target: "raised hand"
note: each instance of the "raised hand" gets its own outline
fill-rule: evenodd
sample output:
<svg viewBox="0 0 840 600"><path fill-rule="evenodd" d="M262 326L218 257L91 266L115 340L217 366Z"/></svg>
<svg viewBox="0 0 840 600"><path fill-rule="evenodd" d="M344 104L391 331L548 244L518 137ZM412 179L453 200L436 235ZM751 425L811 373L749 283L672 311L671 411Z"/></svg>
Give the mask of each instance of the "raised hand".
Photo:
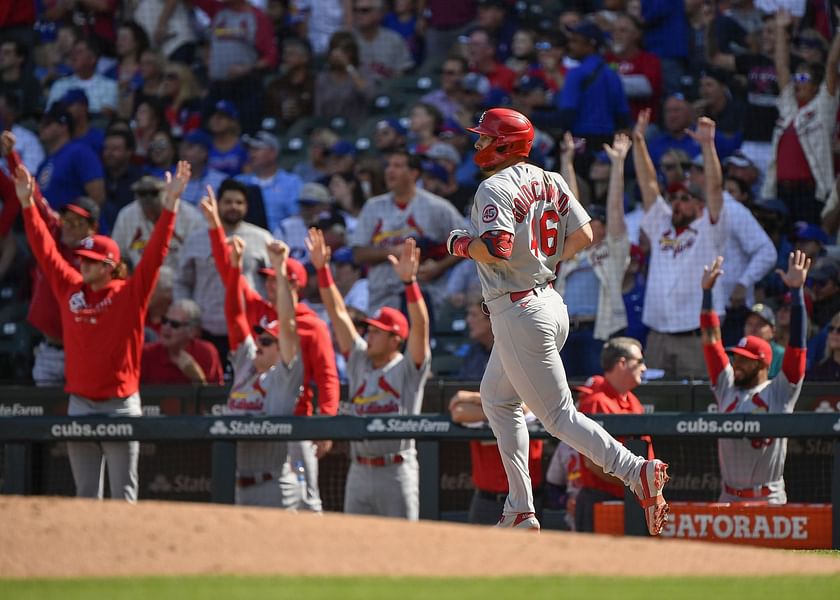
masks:
<svg viewBox="0 0 840 600"><path fill-rule="evenodd" d="M775 24L778 30L785 30L791 26L793 22L793 16L786 10L778 10L775 16Z"/></svg>
<svg viewBox="0 0 840 600"><path fill-rule="evenodd" d="M220 218L218 212L218 206L214 191L211 185L206 185L206 195L200 200L200 208L208 224L208 227L212 229L221 225Z"/></svg>
<svg viewBox="0 0 840 600"><path fill-rule="evenodd" d="M277 277L281 277L285 278L287 273L286 260L289 255L289 247L285 242L278 240L273 240L266 245L266 246L270 261L272 266L275 270Z"/></svg>
<svg viewBox="0 0 840 600"><path fill-rule="evenodd" d="M789 253L788 268L787 272L777 269L776 272L780 277L788 288L795 289L803 287L807 278L807 275L811 265L811 259L807 257L805 253L799 250Z"/></svg>
<svg viewBox="0 0 840 600"><path fill-rule="evenodd" d="M16 192L20 204L25 208L32 206L33 202L33 197L35 186L35 182L32 176L22 163L16 170L14 179Z"/></svg>
<svg viewBox="0 0 840 600"><path fill-rule="evenodd" d="M402 282L415 281L418 272L420 261L420 250L416 248L416 241L412 238L408 238L402 246L402 251L399 258L391 254L388 255L388 259L391 263L397 275Z"/></svg>
<svg viewBox="0 0 840 600"><path fill-rule="evenodd" d="M0 156L4 157L11 153L14 149L16 142L14 134L11 131L7 130L0 135Z"/></svg>
<svg viewBox="0 0 840 600"><path fill-rule="evenodd" d="M310 256L310 261L316 270L322 268L330 262L331 250L325 241L322 231L316 228L310 228L308 238L304 241Z"/></svg>
<svg viewBox="0 0 840 600"><path fill-rule="evenodd" d="M570 131L565 131L561 145L561 161L568 163L574 162L575 149L574 138Z"/></svg>
<svg viewBox="0 0 840 600"><path fill-rule="evenodd" d="M714 144L714 141L716 125L714 121L707 117L700 117L698 120L696 130L685 129L685 133L702 146L707 145Z"/></svg>
<svg viewBox="0 0 840 600"><path fill-rule="evenodd" d="M231 262L234 266L241 270L243 266L244 257L244 253L246 245L244 240L238 236L232 236L227 242L231 249L231 255L230 253Z"/></svg>
<svg viewBox="0 0 840 600"><path fill-rule="evenodd" d="M718 256L711 265L705 266L701 284L702 289L707 290L711 290L714 286L717 280L723 273L721 266L724 260L722 256Z"/></svg>
<svg viewBox="0 0 840 600"><path fill-rule="evenodd" d="M610 146L604 143L603 148L613 163L623 163L629 151L632 144L630 137L623 133L619 133L614 136L613 146Z"/></svg>
<svg viewBox="0 0 840 600"><path fill-rule="evenodd" d="M165 209L176 211L180 197L189 181L191 177L191 168L188 162L183 160L178 162L174 178L171 172L167 171L165 177L164 195L163 204Z"/></svg>
<svg viewBox="0 0 840 600"><path fill-rule="evenodd" d="M637 143L645 140L647 129L649 125L651 112L650 108L647 108L640 111L632 132L633 140Z"/></svg>

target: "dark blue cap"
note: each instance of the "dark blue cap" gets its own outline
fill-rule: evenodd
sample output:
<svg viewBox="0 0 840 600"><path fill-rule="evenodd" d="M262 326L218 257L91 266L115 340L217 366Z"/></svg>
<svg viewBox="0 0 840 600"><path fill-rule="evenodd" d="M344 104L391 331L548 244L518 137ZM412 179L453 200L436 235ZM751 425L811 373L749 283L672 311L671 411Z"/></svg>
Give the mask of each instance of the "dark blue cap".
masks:
<svg viewBox="0 0 840 600"><path fill-rule="evenodd" d="M528 75L523 75L515 84L514 90L520 92L529 92L536 90L546 91L548 87L545 81L539 77Z"/></svg>
<svg viewBox="0 0 840 600"><path fill-rule="evenodd" d="M789 210L784 202L776 198L767 198L756 201L755 205L756 207L763 210L776 213L785 216L789 216Z"/></svg>
<svg viewBox="0 0 840 600"><path fill-rule="evenodd" d="M578 25L571 29L569 33L577 34L589 39L594 45L601 46L605 40L604 32L596 25L589 21L581 21Z"/></svg>
<svg viewBox="0 0 840 600"><path fill-rule="evenodd" d="M80 88L69 88L61 99L61 103L67 106L72 104L81 102L87 105L89 104L88 96L84 90Z"/></svg>
<svg viewBox="0 0 840 600"><path fill-rule="evenodd" d="M338 264L348 264L356 266L356 264L353 258L353 253L351 247L344 246L335 251L332 255L332 262Z"/></svg>
<svg viewBox="0 0 840 600"><path fill-rule="evenodd" d="M436 178L445 183L450 179L447 171L442 165L430 160L422 161L422 172Z"/></svg>
<svg viewBox="0 0 840 600"><path fill-rule="evenodd" d="M215 112L220 112L235 120L239 118L239 112L234 103L228 100L218 100L215 106Z"/></svg>
<svg viewBox="0 0 840 600"><path fill-rule="evenodd" d="M355 155L357 151L354 144L346 140L340 140L330 147L329 152L332 155L340 156Z"/></svg>
<svg viewBox="0 0 840 600"><path fill-rule="evenodd" d="M602 151L597 152L594 157L596 162L607 164L611 164L611 160L608 155L606 151L600 150Z"/></svg>
<svg viewBox="0 0 840 600"><path fill-rule="evenodd" d="M196 129L187 134L183 139L183 142L191 144L200 145L208 149L212 147L212 138L208 133L200 129Z"/></svg>
<svg viewBox="0 0 840 600"><path fill-rule="evenodd" d="M398 135L403 136L407 135L408 131L402 124L399 119L395 118L390 118L382 120L377 123L377 129L392 128Z"/></svg>
<svg viewBox="0 0 840 600"><path fill-rule="evenodd" d="M828 236L819 226L802 221L799 221L794 224L794 230L789 236L789 241L815 241L824 245L828 244Z"/></svg>

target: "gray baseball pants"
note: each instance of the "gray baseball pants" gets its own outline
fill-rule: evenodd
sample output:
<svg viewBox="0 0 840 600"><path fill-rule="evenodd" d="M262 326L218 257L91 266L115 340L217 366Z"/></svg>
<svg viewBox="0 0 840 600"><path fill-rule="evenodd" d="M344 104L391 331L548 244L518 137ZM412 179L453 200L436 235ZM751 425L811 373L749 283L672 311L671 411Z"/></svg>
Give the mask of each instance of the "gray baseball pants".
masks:
<svg viewBox="0 0 840 600"><path fill-rule="evenodd" d="M316 448L311 440L288 441L288 458L281 476L281 487L283 491L283 497L282 504L283 508L291 510L305 510L315 512L322 512L322 502L319 489L318 474L319 463L316 454ZM296 466L298 462L302 462L304 469L304 483L299 482Z"/></svg>
<svg viewBox="0 0 840 600"><path fill-rule="evenodd" d="M404 518L410 520L419 520L419 468L416 453L403 452L404 462L385 466L376 466L362 465L352 459L347 478L344 505L344 512L348 514L371 515Z"/></svg>
<svg viewBox="0 0 840 600"><path fill-rule="evenodd" d="M505 515L535 511L528 467L529 436L522 408L523 401L549 432L628 485L636 486L644 459L631 453L596 422L576 410L559 353L565 342L569 329L567 309L560 295L549 285L534 289L534 293L513 303L507 294L486 303L490 316L495 342L480 388L482 406L496 437L509 484L509 493L504 510Z"/></svg>
<svg viewBox="0 0 840 600"><path fill-rule="evenodd" d="M102 441L104 442L68 442L67 447L69 459L78 497L103 498L104 476L106 463L108 470L108 477L110 484L110 495L112 499L123 499L129 502L137 502L139 485L138 472L139 442ZM115 398L102 402L96 402L74 394L69 397L68 416L82 416L101 415L105 416L136 417L142 416L141 402L139 392L125 398Z"/></svg>

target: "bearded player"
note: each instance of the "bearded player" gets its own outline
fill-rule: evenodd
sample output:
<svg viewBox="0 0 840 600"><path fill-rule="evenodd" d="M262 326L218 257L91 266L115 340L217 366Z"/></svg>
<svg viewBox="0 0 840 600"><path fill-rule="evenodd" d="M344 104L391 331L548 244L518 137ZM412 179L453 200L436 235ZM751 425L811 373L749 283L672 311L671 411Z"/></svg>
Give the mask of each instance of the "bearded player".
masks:
<svg viewBox="0 0 840 600"><path fill-rule="evenodd" d="M669 508L661 491L668 479L666 463L635 456L593 420L576 411L559 353L569 332L567 307L552 285L559 262L570 258L592 242L590 219L561 176L543 170L527 162L534 136L534 127L524 115L511 109L495 108L485 112L472 132L479 134L474 160L487 176L477 190L471 216L471 230L453 230L448 238L449 253L476 261L485 302L497 342L494 346L480 387L482 406L496 437L509 484L509 493L498 526L538 530L528 469L529 436L521 403L526 403L550 433L568 444L633 490L644 508L649 534L658 535L666 521Z"/></svg>

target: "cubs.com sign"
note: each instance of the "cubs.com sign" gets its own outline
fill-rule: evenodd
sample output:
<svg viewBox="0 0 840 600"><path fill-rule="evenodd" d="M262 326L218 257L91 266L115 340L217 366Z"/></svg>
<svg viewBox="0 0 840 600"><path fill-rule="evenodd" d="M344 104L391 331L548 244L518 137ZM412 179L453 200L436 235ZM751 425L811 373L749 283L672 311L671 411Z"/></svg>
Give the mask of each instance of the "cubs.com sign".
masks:
<svg viewBox="0 0 840 600"><path fill-rule="evenodd" d="M694 539L706 541L792 549L828 549L832 547L832 525L831 504L791 504L776 506L724 503L706 503L672 502L668 521L661 533L662 538ZM623 503L602 503L595 507L595 533L623 534Z"/></svg>

